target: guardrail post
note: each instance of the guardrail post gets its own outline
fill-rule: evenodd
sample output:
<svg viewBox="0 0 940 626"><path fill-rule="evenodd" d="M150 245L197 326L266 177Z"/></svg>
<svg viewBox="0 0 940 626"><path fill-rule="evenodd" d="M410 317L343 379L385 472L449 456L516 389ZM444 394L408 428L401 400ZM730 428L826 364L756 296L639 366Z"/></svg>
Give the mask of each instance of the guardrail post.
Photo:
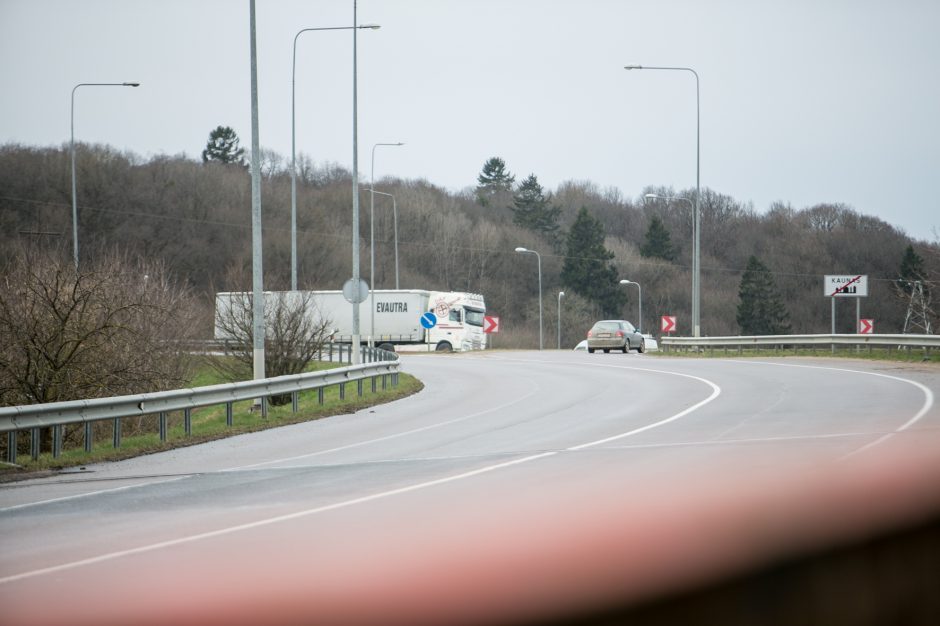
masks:
<svg viewBox="0 0 940 626"><path fill-rule="evenodd" d="M58 458L61 456L63 441L63 426L57 425L52 428L53 441L52 439L52 450L53 458Z"/></svg>
<svg viewBox="0 0 940 626"><path fill-rule="evenodd" d="M377 383L376 376L372 376L374 377L371 377L371 391L373 394L376 393L377 389Z"/></svg>
<svg viewBox="0 0 940 626"><path fill-rule="evenodd" d="M120 448L121 438L121 418L113 418L113 448Z"/></svg>
<svg viewBox="0 0 940 626"><path fill-rule="evenodd" d="M340 400L344 400L345 398L345 389L346 383L344 382L339 384L339 394Z"/></svg>
<svg viewBox="0 0 940 626"><path fill-rule="evenodd" d="M233 426L233 402L226 402L226 424L229 428Z"/></svg>
<svg viewBox="0 0 940 626"><path fill-rule="evenodd" d="M387 374L383 374L382 377L382 391L386 390L387 386Z"/></svg>
<svg viewBox="0 0 940 626"><path fill-rule="evenodd" d="M292 411L293 413L297 413L299 410L299 392L295 391L291 393Z"/></svg>
<svg viewBox="0 0 940 626"><path fill-rule="evenodd" d="M318 404L322 406L324 403L324 386L323 388L322 386L318 388Z"/></svg>
<svg viewBox="0 0 940 626"><path fill-rule="evenodd" d="M362 397L363 393L363 382L361 378L357 380L357 393L358 397Z"/></svg>
<svg viewBox="0 0 940 626"><path fill-rule="evenodd" d="M163 442L167 441L167 431L168 421L166 412L160 412L158 417L159 425L159 429L160 441Z"/></svg>
<svg viewBox="0 0 940 626"><path fill-rule="evenodd" d="M31 436L31 456L34 461L38 459L40 455L40 428L34 428L30 430Z"/></svg>
<svg viewBox="0 0 940 626"><path fill-rule="evenodd" d="M91 422L85 422L84 427L84 449L87 454L92 452L94 443L93 438L93 428Z"/></svg>
<svg viewBox="0 0 940 626"><path fill-rule="evenodd" d="M184 408L184 430L186 436L191 436L192 431L191 408Z"/></svg>
<svg viewBox="0 0 940 626"><path fill-rule="evenodd" d="M267 419L268 415L268 396L262 396L261 401L261 415L263 419Z"/></svg>
<svg viewBox="0 0 940 626"><path fill-rule="evenodd" d="M6 459L9 464L16 464L17 446L17 435L16 431L11 431L7 433L7 446L8 446Z"/></svg>

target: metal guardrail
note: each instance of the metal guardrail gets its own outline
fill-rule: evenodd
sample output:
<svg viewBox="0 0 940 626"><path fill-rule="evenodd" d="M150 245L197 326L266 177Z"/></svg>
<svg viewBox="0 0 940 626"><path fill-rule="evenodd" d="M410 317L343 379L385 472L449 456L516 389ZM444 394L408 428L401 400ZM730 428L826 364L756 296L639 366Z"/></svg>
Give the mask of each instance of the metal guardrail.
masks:
<svg viewBox="0 0 940 626"><path fill-rule="evenodd" d="M267 417L268 399L273 396L291 395L293 411L298 411L298 392L316 389L321 390L319 401L323 402L322 389L339 384L341 398L345 398L345 383L358 381L358 393L362 396L362 380L372 378L372 392L376 391L376 378L382 377L382 388L386 386L385 377L391 375L391 385L397 386L400 362L396 354L372 348L363 348L363 363L322 371L201 387L111 397L0 408L0 433L7 433L7 463L16 463L16 436L18 431L31 431L32 457L39 457L39 429L53 428L53 457L59 457L62 447L62 427L84 423L85 452L90 452L93 444L92 423L105 420L114 420L114 448L120 445L120 419L158 415L161 441L165 441L167 434L167 417L170 412L183 411L185 432L191 435L191 411L196 408L225 404L227 425L232 426L233 402L260 399L262 416Z"/></svg>
<svg viewBox="0 0 940 626"><path fill-rule="evenodd" d="M780 348L804 346L810 347L831 346L834 350L835 346L876 347L930 350L934 348L940 348L940 335L904 334L879 334L875 335L841 334L818 334L812 335L725 336L721 337L661 337L660 343L666 353L671 349L696 348L737 347L739 351L746 347L757 348Z"/></svg>

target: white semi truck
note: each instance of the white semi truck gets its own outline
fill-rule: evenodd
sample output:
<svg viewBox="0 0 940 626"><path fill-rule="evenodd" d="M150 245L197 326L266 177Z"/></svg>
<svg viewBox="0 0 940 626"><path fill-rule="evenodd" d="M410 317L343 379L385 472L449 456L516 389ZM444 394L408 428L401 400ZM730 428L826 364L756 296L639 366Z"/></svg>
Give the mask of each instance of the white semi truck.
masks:
<svg viewBox="0 0 940 626"><path fill-rule="evenodd" d="M359 307L359 335L363 344L372 341L374 346L401 351L465 351L486 349L486 336L483 331L485 311L483 295L463 292L445 292L421 290L375 290ZM307 291L303 292L265 292L266 311L279 300L289 302L298 301L305 295L309 296L307 314L315 317L315 321L329 319L333 342L351 343L353 334L352 321L353 305L347 301L341 291ZM230 339L220 327L217 316L229 314L233 301L244 302L251 295L243 292L219 292L216 297L216 313L215 338L221 340ZM427 317L422 325L422 317L429 313Z"/></svg>

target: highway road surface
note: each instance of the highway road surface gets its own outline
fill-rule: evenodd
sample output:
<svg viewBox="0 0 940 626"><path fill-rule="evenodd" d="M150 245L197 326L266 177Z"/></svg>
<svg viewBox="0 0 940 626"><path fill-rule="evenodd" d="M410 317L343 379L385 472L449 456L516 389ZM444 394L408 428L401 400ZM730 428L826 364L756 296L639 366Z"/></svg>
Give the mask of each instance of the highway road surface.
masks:
<svg viewBox="0 0 940 626"><path fill-rule="evenodd" d="M405 355L402 366L426 384L416 396L366 410L114 463L77 468L55 476L0 486L0 622L13 624L284 623L511 623L576 614L600 603L640 601L738 572L796 551L842 542L940 512L940 406L940 369L935 365L820 359L704 359L573 352L495 351L460 355Z"/></svg>

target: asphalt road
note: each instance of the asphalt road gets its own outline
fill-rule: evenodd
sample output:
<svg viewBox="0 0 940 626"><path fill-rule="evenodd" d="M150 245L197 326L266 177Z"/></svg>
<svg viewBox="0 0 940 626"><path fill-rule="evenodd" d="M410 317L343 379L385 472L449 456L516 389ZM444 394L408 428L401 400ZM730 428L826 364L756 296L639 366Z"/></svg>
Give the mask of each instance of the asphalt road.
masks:
<svg viewBox="0 0 940 626"><path fill-rule="evenodd" d="M935 366L820 359L680 359L635 355L521 351L455 355L404 355L404 369L424 381L426 388L415 396L372 409L110 464L93 465L54 477L0 486L0 603L20 623L117 623L132 617L207 619L199 609L209 597L209 616L233 620L220 606L241 600L261 607L277 588L277 607L301 605L314 585L327 595L317 601L327 617L329 601L351 616L355 589L393 589L397 571L403 585L416 563L428 588L437 580L432 563L457 543L460 576L492 577L495 570L509 572L528 533L564 532L595 517L571 515L611 506L627 517L655 510L661 523L705 493L735 503L730 485L746 476L739 493L786 490L796 478L837 476L855 461L905 456L905 445L940 440L940 371ZM431 599L422 607L438 618ZM502 589L525 587L516 580Z"/></svg>

